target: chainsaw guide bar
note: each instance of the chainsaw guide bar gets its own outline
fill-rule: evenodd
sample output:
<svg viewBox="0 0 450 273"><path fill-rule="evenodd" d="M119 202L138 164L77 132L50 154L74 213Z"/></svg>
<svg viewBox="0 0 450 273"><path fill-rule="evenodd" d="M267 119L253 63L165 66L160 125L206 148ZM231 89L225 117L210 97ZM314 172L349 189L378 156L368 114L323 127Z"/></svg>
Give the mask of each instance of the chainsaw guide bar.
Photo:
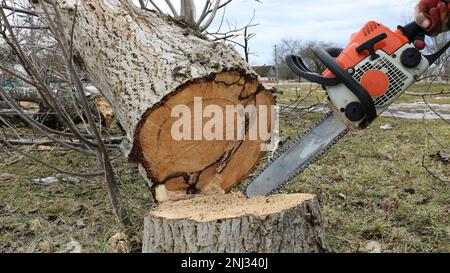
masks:
<svg viewBox="0 0 450 273"><path fill-rule="evenodd" d="M298 138L275 159L265 167L247 187L245 191L247 196L250 197L265 195L269 195L273 193L281 187L289 183L295 177L309 167L313 163L321 158L341 139L348 133L349 129L333 112L329 112L320 120L307 130Z"/></svg>

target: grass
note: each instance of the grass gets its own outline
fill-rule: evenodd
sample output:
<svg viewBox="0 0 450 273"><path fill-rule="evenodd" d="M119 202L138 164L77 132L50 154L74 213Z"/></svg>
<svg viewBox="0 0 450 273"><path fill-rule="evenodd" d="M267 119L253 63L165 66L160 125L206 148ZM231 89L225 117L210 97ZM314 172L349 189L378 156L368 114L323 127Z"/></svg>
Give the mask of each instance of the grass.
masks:
<svg viewBox="0 0 450 273"><path fill-rule="evenodd" d="M0 157L0 164L2 168L0 174L0 252L65 252L67 244L73 239L81 244L84 252L109 252L114 251L107 242L109 238L119 232L123 232L112 214L109 200L106 194L106 189L101 178L82 179L80 185L71 185L60 182L46 186L40 185L32 180L55 175L54 171L38 165L27 159L23 159L14 164L2 166L1 163L9 161L14 154L3 153ZM150 194L146 190L145 183L137 173L137 169L127 164L126 160L121 159L115 162L116 171L121 180L121 188L124 200L131 216L134 226L131 230L124 231L131 236L129 242L131 251L140 251L140 230L142 226L143 216L152 206ZM35 156L66 168L89 171L95 170L96 161L71 152L54 152L50 154L43 152L35 152Z"/></svg>
<svg viewBox="0 0 450 273"><path fill-rule="evenodd" d="M334 252L365 252L367 243L377 241L385 252L450 252L450 196L449 183L444 183L433 177L422 167L422 158L432 172L446 180L450 179L449 165L429 156L443 150L426 132L431 133L447 150L450 145L449 126L441 121L409 121L381 118L366 130L352 132L323 158L283 188L280 192L303 192L316 194L321 202L325 219L327 241ZM80 243L84 252L109 252L117 250L110 241L111 237L120 232L128 234L127 251L139 251L142 235L143 217L152 207L151 197L135 166L128 163L121 157L113 163L120 179L122 195L134 226L124 232L113 216L102 178L82 178L80 185L71 185L60 182L46 186L35 183L34 179L56 175L54 171L37 164L26 158L17 161L17 153L1 149L0 158L0 252L66 252L68 243L73 240ZM42 150L28 152L35 156L71 170L95 171L96 161L72 152ZM293 138L318 118L321 114L310 114L301 119L286 116L282 118L282 135ZM389 123L395 128L391 131L380 130L380 126ZM291 91L278 98L281 102L290 100ZM423 86L415 86L413 92L423 92ZM308 98L312 103L318 98ZM437 90L443 87L433 86Z"/></svg>

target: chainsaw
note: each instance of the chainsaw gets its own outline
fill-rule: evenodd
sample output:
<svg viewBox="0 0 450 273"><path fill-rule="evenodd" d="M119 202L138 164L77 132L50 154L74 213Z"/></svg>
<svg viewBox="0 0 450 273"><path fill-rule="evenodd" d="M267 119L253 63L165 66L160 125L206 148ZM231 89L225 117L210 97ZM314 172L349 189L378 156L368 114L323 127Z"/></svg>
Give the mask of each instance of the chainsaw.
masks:
<svg viewBox="0 0 450 273"><path fill-rule="evenodd" d="M247 197L267 195L272 193L287 183L323 156L352 129L365 129L378 117L429 69L446 51L450 46L450 42L434 54L424 56L414 45L415 40L425 40L425 31L414 22L404 26L399 26L396 30L392 30L375 21L370 21L358 32L352 35L348 46L344 49L325 49L319 46L313 48L313 52L327 68L321 75L310 71L301 57L294 55L287 55L286 60L291 70L308 81L322 85L327 92L330 112L309 129L289 147L278 158L274 160L250 183L246 190Z"/></svg>

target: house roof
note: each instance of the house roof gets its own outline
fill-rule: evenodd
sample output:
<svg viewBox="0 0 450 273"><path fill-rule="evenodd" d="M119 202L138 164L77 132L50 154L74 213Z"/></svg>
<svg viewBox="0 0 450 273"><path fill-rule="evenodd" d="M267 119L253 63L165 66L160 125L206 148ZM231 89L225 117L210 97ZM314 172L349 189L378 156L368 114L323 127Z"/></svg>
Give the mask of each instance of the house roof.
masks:
<svg viewBox="0 0 450 273"><path fill-rule="evenodd" d="M262 77L266 77L268 75L272 68L274 68L276 67L272 65L269 65L265 66L256 66L252 68L256 71L256 73Z"/></svg>

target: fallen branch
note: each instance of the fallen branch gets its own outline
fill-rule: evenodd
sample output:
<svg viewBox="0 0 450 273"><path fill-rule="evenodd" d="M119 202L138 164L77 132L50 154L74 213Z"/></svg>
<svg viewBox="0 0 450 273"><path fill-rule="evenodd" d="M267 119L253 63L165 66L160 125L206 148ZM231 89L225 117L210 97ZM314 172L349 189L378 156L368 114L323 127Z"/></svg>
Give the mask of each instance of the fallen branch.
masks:
<svg viewBox="0 0 450 273"><path fill-rule="evenodd" d="M422 96L422 98L424 102L433 113L435 114L442 120L449 125L450 125L450 121L445 118L430 105L426 99L425 96Z"/></svg>
<svg viewBox="0 0 450 273"><path fill-rule="evenodd" d="M438 180L442 183L449 183L450 181L442 179L428 168L425 163L425 157L426 157L424 154L422 161L422 167L427 171L428 175L433 177Z"/></svg>
<svg viewBox="0 0 450 273"><path fill-rule="evenodd" d="M442 90L442 91L435 93L421 93L409 92L405 92L406 95L413 96L421 97L428 96L433 96L446 95L450 94L450 91Z"/></svg>
<svg viewBox="0 0 450 273"><path fill-rule="evenodd" d="M39 145L37 146L46 145L54 145L54 144L58 145L60 143L50 140L41 140L19 139L15 139L13 140L7 140L8 143L15 146L26 146ZM114 147L118 147L118 145L120 145L124 138L122 137L119 137L115 138L111 138L103 139L103 142L107 145L111 146L112 145L117 145ZM76 146L82 146L82 143L78 141L61 141L69 145Z"/></svg>
<svg viewBox="0 0 450 273"><path fill-rule="evenodd" d="M32 160L45 166L58 172L63 174L81 177L93 177L102 176L104 175L104 171L92 173L76 173L68 171L66 171L52 165L26 153L17 148L13 145L9 144L7 140L2 137L0 137L0 142L7 146L9 148L15 151L25 157L32 159Z"/></svg>

